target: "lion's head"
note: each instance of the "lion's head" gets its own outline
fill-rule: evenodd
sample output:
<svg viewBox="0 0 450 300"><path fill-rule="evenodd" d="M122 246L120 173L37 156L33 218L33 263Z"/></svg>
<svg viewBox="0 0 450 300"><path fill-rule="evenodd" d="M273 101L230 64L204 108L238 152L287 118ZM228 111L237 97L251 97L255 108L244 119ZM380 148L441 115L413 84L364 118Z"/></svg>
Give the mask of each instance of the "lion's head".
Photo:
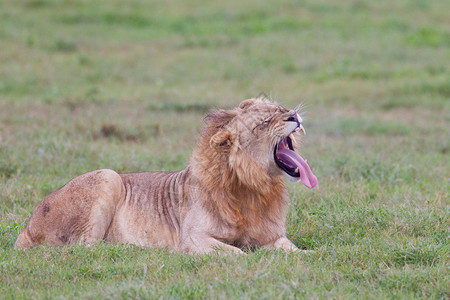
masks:
<svg viewBox="0 0 450 300"><path fill-rule="evenodd" d="M310 189L317 185L317 179L304 159L295 152L296 140L304 130L302 123L302 119L295 110L287 109L269 100L258 98L243 101L238 108L231 110L217 110L212 112L206 117L201 139L191 159L191 165L196 175L209 182L208 184L214 186L222 186L226 184L234 183L256 189L264 190L269 185L280 180L281 175L286 175L290 181L296 182L300 181Z"/></svg>

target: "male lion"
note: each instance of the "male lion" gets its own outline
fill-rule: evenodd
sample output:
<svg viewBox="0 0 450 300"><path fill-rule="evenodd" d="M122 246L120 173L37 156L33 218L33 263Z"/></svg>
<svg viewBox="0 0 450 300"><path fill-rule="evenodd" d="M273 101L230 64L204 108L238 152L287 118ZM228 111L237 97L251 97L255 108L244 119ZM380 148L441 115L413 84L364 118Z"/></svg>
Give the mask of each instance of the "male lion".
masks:
<svg viewBox="0 0 450 300"><path fill-rule="evenodd" d="M310 189L318 183L305 160L294 151L295 135L304 130L301 118L295 110L289 110L265 99L244 100L237 109L229 110L214 110L206 116L198 145L193 152L189 166L184 170L176 172L155 172L120 174L106 169L93 171L77 177L43 199L33 212L26 227L19 236L14 248L29 248L40 244L59 245L75 243L91 244L101 240L114 243L128 243L144 246L166 247L192 253L206 253L219 249L240 252L251 247L277 248L295 251L299 249L285 236L285 216L288 194L282 179L283 174L293 181L300 181Z"/></svg>

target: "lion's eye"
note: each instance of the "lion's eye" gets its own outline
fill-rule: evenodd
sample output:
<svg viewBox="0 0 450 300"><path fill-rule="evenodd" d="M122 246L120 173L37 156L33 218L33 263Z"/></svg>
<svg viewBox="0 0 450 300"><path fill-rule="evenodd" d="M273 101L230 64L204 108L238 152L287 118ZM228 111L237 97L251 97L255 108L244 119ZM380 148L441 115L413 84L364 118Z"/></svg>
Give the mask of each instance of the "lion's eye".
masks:
<svg viewBox="0 0 450 300"><path fill-rule="evenodd" d="M270 122L270 119L266 120L265 120L258 124L259 127L262 128L266 127Z"/></svg>
<svg viewBox="0 0 450 300"><path fill-rule="evenodd" d="M273 118L268 118L270 119L267 119L263 121L262 122L257 124L253 129L254 131L256 128L260 128L261 129L265 127L269 124L272 119Z"/></svg>

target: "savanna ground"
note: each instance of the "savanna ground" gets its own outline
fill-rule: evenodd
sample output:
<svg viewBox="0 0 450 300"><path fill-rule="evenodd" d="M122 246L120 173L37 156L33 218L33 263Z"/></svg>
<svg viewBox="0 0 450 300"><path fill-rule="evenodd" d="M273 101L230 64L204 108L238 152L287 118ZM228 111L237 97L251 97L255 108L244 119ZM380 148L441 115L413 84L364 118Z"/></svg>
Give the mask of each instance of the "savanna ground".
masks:
<svg viewBox="0 0 450 300"><path fill-rule="evenodd" d="M378 1L347 0L341 1L312 0L298 1L176 1L0 0L0 298L256 298L450 298L449 258L450 98L450 1ZM307 134L301 151L319 179L320 187L309 191L302 185L289 185L291 204L287 219L287 234L300 248L316 250L310 255L254 250L245 256L183 255L160 249L143 249L135 246L102 244L89 248L70 246L59 248L40 247L24 252L11 249L35 205L46 195L79 174L98 168L110 168L122 172L181 169L186 166L204 114L211 107L233 108L243 99L258 95L262 90L286 106L306 105L304 117Z"/></svg>

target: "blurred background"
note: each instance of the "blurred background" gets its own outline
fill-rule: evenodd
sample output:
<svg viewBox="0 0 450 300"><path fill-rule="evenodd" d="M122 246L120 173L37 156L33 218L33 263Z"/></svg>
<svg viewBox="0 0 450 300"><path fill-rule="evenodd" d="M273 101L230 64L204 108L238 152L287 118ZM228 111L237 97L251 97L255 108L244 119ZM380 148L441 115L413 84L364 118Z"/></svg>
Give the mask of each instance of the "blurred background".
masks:
<svg viewBox="0 0 450 300"><path fill-rule="evenodd" d="M32 200L32 204L77 174L97 168L111 168L121 172L182 169L186 166L203 116L212 107L232 108L244 99L265 93L285 106L304 105L303 114L308 135L304 140L302 152L319 178L322 187L357 187L374 202L388 204L407 201L421 204L448 196L449 164L450 76L449 69L450 25L448 1L364 1L360 0L320 1L145 1L21 0L0 2L0 174L7 210L18 212ZM392 193L379 192L384 187L392 188Z"/></svg>

